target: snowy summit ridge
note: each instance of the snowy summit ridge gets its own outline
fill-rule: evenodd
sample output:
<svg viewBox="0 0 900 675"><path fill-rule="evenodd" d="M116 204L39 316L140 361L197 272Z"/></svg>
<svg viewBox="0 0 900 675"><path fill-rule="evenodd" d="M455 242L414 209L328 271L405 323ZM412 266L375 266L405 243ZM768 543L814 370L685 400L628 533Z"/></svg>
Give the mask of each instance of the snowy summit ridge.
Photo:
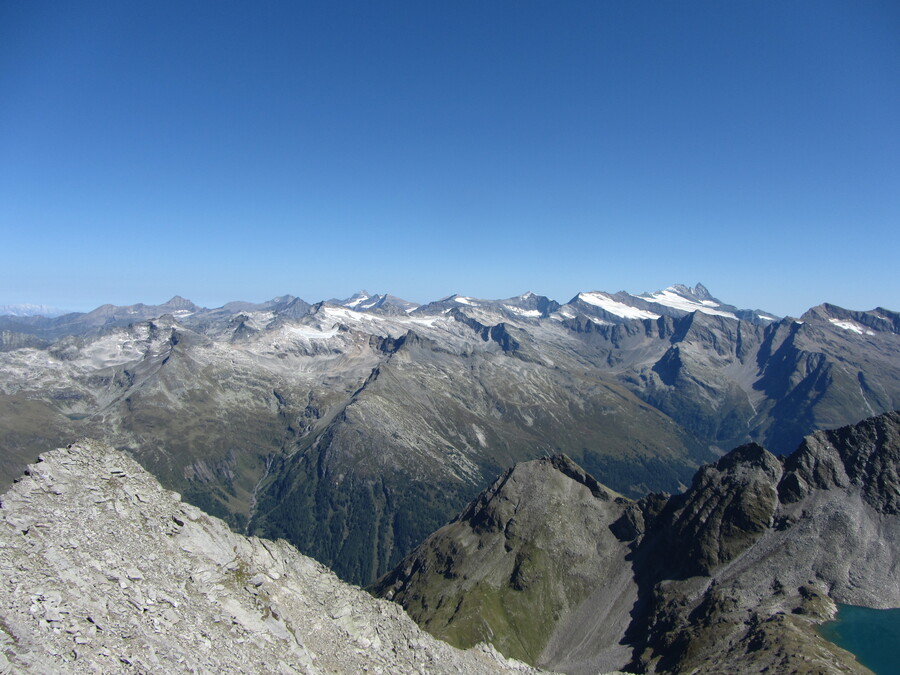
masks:
<svg viewBox="0 0 900 675"><path fill-rule="evenodd" d="M261 303L231 301L216 309L203 308L177 295L161 305L136 304L127 306L103 305L87 313L70 313L60 317L61 311L42 305L0 305L0 329L20 331L17 319L28 321L29 327L46 329L55 334L79 332L77 327L94 328L104 325L147 319L169 314L178 317L268 312L281 316L299 318L315 311L316 306L329 306L357 313L384 315L445 313L454 309L498 311L514 317L535 320L550 318L565 320L580 315L589 317L597 323L606 324L635 320L656 320L664 316L677 318L694 312L763 324L778 320L776 315L758 310L739 309L714 297L704 285L698 283L693 287L677 284L655 292L636 295L625 291L610 293L598 290L579 293L567 303L562 304L530 291L510 298L493 300L455 294L422 305L385 293L375 295L363 289L344 299L333 298L313 305L293 295L282 295Z"/></svg>

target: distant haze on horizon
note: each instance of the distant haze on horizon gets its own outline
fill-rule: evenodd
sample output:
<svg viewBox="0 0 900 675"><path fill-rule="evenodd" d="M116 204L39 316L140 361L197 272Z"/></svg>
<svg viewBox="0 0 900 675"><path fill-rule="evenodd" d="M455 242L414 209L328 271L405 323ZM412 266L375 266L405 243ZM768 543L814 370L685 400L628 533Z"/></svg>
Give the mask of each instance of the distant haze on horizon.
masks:
<svg viewBox="0 0 900 675"><path fill-rule="evenodd" d="M795 316L824 301L857 310L900 306L900 3L819 1L732 3L459 2L452 5L412 2L283 3L261 6L235 2L41 3L13 0L0 4L0 242L0 304L33 303L86 312L102 304L160 304L177 294L209 308L234 300L260 302L288 293L312 302L369 290L423 303L454 293L486 298L507 298L530 290L564 303L583 290L653 292L676 283L705 285L715 297L736 306Z"/></svg>

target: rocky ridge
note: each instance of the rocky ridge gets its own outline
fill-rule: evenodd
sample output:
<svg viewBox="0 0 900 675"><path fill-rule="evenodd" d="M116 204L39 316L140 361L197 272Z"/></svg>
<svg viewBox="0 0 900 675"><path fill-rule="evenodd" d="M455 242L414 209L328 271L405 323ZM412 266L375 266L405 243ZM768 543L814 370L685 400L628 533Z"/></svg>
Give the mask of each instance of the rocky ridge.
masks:
<svg viewBox="0 0 900 675"><path fill-rule="evenodd" d="M400 602L422 627L454 644L473 644L489 640L502 652L534 663L540 661L542 652L560 618L574 613L592 591L596 580L607 575L611 595L618 596L605 611L591 617L578 631L584 638L589 630L600 632L611 645L619 641L628 622L622 622L637 597L627 575L617 579L614 569L627 570L620 562L628 550L609 530L608 524L620 517L628 501L601 486L564 455L520 464L504 473L451 523L430 536L410 557L373 587L376 594ZM592 659L593 673L622 666L629 650L614 647L612 656ZM597 635L590 635L590 642L597 642Z"/></svg>
<svg viewBox="0 0 900 675"><path fill-rule="evenodd" d="M566 457L549 458L516 465L466 508L456 520L437 531L373 588L377 594L399 601L424 628L460 647L488 639L502 652L551 669L578 675L616 668L642 673L768 673L868 673L851 655L820 637L815 627L834 616L837 602L879 608L900 607L900 588L895 581L900 570L900 412L892 412L840 429L812 433L790 457L778 458L756 444L744 445L698 471L690 487L680 495L653 494L636 501L620 497L588 478Z"/></svg>
<svg viewBox="0 0 900 675"><path fill-rule="evenodd" d="M237 535L222 522L181 501L126 455L98 443L86 442L44 454L4 496L0 510L0 673L308 673L536 673L531 667L507 660L485 645L463 653L419 630L398 605L377 599L338 580L330 571L285 543Z"/></svg>

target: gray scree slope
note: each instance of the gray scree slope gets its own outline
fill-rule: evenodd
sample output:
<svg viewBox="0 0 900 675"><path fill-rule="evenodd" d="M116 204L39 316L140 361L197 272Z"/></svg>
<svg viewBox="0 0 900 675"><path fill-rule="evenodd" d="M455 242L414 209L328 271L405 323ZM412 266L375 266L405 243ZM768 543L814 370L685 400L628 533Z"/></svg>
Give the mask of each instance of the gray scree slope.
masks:
<svg viewBox="0 0 900 675"><path fill-rule="evenodd" d="M181 501L178 494L165 490L133 460L100 444L84 443L47 453L2 498L0 513L0 672L59 673L402 673L536 673L530 667L504 659L488 646L462 652L423 633L396 604L378 600L336 578L333 573L285 543L237 535L222 522Z"/></svg>

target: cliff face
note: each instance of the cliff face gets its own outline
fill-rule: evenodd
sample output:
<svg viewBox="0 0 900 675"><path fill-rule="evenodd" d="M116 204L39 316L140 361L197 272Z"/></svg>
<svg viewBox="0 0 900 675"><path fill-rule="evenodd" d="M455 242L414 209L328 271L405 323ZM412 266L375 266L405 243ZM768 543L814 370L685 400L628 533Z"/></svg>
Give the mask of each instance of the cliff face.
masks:
<svg viewBox="0 0 900 675"><path fill-rule="evenodd" d="M900 515L898 511L900 452L900 413L889 413L852 426L810 435L795 453L781 460L756 444L745 445L698 471L688 491L673 497L655 494L635 502L613 495L563 457L521 464L508 472L449 525L435 533L374 588L377 593L402 603L424 628L463 647L484 639L525 660L569 673L591 673L601 669L624 668L637 672L698 673L735 672L867 672L847 653L819 637L814 627L834 614L836 602L878 607L900 606Z"/></svg>
<svg viewBox="0 0 900 675"><path fill-rule="evenodd" d="M896 422L897 412L863 421L859 424L830 431L818 432L806 438L797 452L785 461L789 479L779 486L782 501L790 503L805 498L815 489L851 488L858 490L868 505L880 513L895 515L900 514L900 477L897 472L900 465L900 438Z"/></svg>
<svg viewBox="0 0 900 675"><path fill-rule="evenodd" d="M635 549L635 570L645 617L633 629L634 658L629 666L635 670L665 672L714 672L725 658L749 672L768 667L781 672L825 672L861 668L854 660L815 634L814 626L832 616L835 602L883 608L900 606L900 587L896 582L900 561L900 518L896 509L900 442L900 413L894 412L836 430L818 432L806 438L797 451L781 462L760 448L739 448L712 467L703 468L688 493L672 499ZM731 466L715 480L708 479L725 461ZM718 504L741 505L728 516ZM678 534L693 535L679 548ZM693 530L681 528L686 513ZM670 562L658 564L664 554Z"/></svg>
<svg viewBox="0 0 900 675"><path fill-rule="evenodd" d="M736 449L713 464L700 468L690 488L686 493L671 498L654 528L654 535L662 539L668 554L664 569L667 576L686 576L707 575L720 565L731 561L756 542L772 524L778 500L776 486L782 474L782 466L778 459L757 444L751 444Z"/></svg>
<svg viewBox="0 0 900 675"><path fill-rule="evenodd" d="M457 673L534 672L530 667L506 661L489 647L462 653L422 632L397 605L376 599L338 580L331 572L285 543L237 535L222 522L181 501L125 455L98 444L86 443L47 453L2 498L0 516L0 672L67 673L323 673L346 672L404 673Z"/></svg>

